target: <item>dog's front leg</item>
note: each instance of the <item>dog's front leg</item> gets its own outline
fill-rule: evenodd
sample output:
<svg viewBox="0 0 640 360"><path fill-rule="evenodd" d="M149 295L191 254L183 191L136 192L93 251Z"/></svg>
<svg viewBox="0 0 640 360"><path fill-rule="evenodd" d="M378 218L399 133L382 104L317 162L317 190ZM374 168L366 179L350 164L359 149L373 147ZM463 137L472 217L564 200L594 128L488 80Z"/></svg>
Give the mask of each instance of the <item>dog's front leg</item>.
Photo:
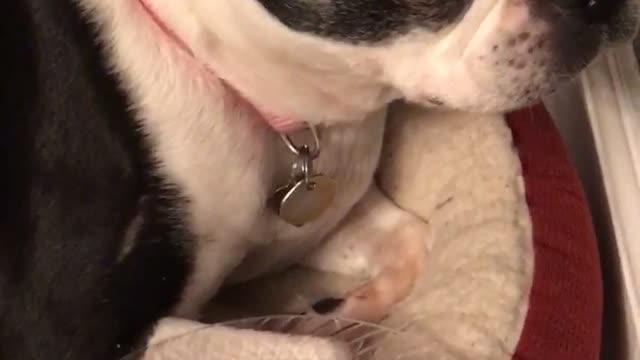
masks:
<svg viewBox="0 0 640 360"><path fill-rule="evenodd" d="M364 198L352 211L345 221L330 237L326 245L306 259L305 265L321 271L357 276L363 279L362 285L346 293L343 298L321 300L313 306L314 312L361 321L378 322L388 315L394 305L404 300L411 292L417 279L421 274L425 266L427 253L431 237L429 227L426 223L396 206L380 192L376 186L372 186Z"/></svg>

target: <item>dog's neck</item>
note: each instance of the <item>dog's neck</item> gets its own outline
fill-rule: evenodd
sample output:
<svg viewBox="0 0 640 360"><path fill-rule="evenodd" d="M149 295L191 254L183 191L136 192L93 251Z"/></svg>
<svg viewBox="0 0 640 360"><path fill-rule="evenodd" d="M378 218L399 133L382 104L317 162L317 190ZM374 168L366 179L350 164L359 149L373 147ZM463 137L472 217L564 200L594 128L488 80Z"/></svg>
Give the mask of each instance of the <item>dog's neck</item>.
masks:
<svg viewBox="0 0 640 360"><path fill-rule="evenodd" d="M284 118L274 114L271 114L263 109L255 106L244 96L240 93L231 85L221 78L220 80L230 92L241 100L246 102L248 106L252 107L259 113L261 118L272 128L277 132L284 133L301 129L307 125L303 122L292 118ZM145 12L163 34L167 40L174 44L179 49L190 56L195 58L195 54L191 48L171 26L165 22L163 18L157 11L151 0L138 0ZM217 76L211 69L207 69L213 76Z"/></svg>
<svg viewBox="0 0 640 360"><path fill-rule="evenodd" d="M181 47L239 93L261 113L270 125L279 131L297 127L304 122L314 125L324 124L329 125L345 121L357 121L366 118L393 99L393 93L374 78L375 66L361 56L356 48L294 33L276 21L256 1L203 1L199 9L192 9L193 2L177 0L136 0L176 45Z"/></svg>

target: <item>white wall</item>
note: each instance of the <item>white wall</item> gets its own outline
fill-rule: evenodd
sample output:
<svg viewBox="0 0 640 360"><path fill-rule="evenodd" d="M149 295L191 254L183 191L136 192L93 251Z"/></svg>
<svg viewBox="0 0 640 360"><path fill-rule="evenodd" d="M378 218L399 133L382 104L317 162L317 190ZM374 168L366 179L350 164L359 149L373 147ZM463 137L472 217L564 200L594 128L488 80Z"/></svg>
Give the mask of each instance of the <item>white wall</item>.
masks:
<svg viewBox="0 0 640 360"><path fill-rule="evenodd" d="M611 224L596 150L581 90L577 83L572 83L565 86L552 96L545 99L545 103L552 115L568 149L571 158L577 169L589 202L598 239L602 262L605 299L603 338L603 353L602 360L628 360L618 339L624 338L624 328L621 323L622 316L619 312L621 302L620 295L622 293L619 282L619 270L613 245L615 241Z"/></svg>

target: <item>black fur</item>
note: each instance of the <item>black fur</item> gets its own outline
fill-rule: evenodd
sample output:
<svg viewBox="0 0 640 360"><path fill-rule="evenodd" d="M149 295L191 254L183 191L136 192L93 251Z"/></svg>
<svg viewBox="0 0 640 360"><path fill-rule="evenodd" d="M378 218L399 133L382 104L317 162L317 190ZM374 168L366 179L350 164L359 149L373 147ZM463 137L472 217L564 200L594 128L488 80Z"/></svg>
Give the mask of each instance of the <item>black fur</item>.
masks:
<svg viewBox="0 0 640 360"><path fill-rule="evenodd" d="M106 70L92 30L68 0L12 0L4 3L0 23L0 46L3 50L0 87L0 352L0 359L23 360L114 360L125 354L140 342L156 320L167 314L176 302L189 270L188 234L180 225L180 194L154 176L143 139L136 130L124 96ZM125 230L138 209L138 201L144 194L148 198L143 209L144 221L136 248L121 262L117 261Z"/></svg>
<svg viewBox="0 0 640 360"><path fill-rule="evenodd" d="M415 28L424 28L434 31L453 23L459 18L470 4L472 0L333 0L329 1L299 0L259 0L260 3L283 23L293 29L343 41L354 42L378 42L391 39L395 36L402 35Z"/></svg>
<svg viewBox="0 0 640 360"><path fill-rule="evenodd" d="M436 31L454 23L463 15L473 0L258 0L266 9L284 24L294 30L313 34L341 41L356 43L376 43L385 41L404 34L414 29L423 28L432 31ZM592 32L605 32L607 40L615 40L628 38L637 20L638 7L624 0L522 0L531 2L533 7L538 9L536 16L561 24L566 21L581 23L582 29Z"/></svg>

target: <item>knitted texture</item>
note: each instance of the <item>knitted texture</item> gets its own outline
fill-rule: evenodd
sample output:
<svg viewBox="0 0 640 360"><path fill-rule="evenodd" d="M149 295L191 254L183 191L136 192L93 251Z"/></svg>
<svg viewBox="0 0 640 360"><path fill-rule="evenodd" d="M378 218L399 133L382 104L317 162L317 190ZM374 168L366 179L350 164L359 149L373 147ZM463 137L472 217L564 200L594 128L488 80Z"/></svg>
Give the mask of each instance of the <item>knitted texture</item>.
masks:
<svg viewBox="0 0 640 360"><path fill-rule="evenodd" d="M514 143L518 151L525 181L526 197L532 222L535 257L533 286L530 296L529 308L522 335L513 359L522 360L598 360L601 340L602 285L598 250L590 215L582 188L575 170L570 162L562 140L549 114L543 106L539 105L507 115L508 124L512 131Z"/></svg>

